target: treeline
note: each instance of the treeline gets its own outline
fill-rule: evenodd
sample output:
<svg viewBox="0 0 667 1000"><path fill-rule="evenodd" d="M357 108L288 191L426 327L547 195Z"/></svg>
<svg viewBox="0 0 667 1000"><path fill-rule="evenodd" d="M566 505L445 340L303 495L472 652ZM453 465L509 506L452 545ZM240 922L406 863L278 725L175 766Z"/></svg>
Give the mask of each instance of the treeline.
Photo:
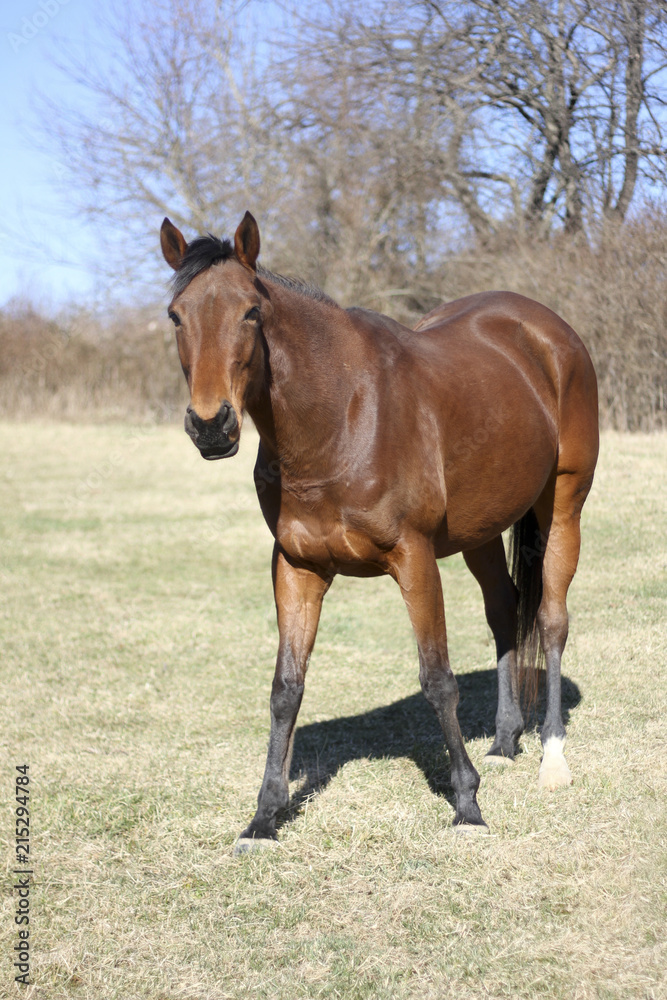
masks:
<svg viewBox="0 0 667 1000"><path fill-rule="evenodd" d="M391 297L365 295L364 304L382 309L409 326L437 302L488 289L510 289L538 299L558 312L578 331L590 351L598 374L602 426L625 430L652 430L667 427L667 217L650 214L604 233L597 247L565 232L546 240L519 238L509 229L472 251L445 254L427 278L415 279L412 291ZM164 302L152 307L117 309L111 322L81 310L55 318L46 317L26 303L16 303L0 313L0 414L12 418L52 417L79 420L180 420L187 395ZM386 287L391 287L391 270L381 276ZM342 304L354 304L353 294L341 298ZM269 246L265 263L273 266Z"/></svg>
<svg viewBox="0 0 667 1000"><path fill-rule="evenodd" d="M143 282L143 301L153 301L166 278L156 233L167 214L189 237L208 231L230 236L247 208L260 223L264 264L313 282L341 303L376 308L410 325L441 300L485 289L514 289L551 305L582 334L597 366L604 424L627 429L663 426L666 418L665 341L667 218L658 205L667 179L667 7L663 0L372 0L313 0L308 5L256 0L121 0L105 10L104 49L63 56L73 101L44 104L43 129L60 161L64 192L99 232L97 262L123 294ZM93 320L59 323L67 342L44 372L27 371L2 404L71 413L67 392L85 409L121 415L176 398L177 365L159 307L151 333L140 313L118 307L123 327ZM1 337L9 358L35 349L13 343L19 329L28 332L44 321L28 313L3 317Z"/></svg>
<svg viewBox="0 0 667 1000"><path fill-rule="evenodd" d="M11 301L0 313L0 414L5 418L22 420L57 419L79 422L96 421L167 421L182 415L187 393L170 324L164 316L164 309L140 308L115 310L113 322L84 309L69 308L52 318L27 301Z"/></svg>
<svg viewBox="0 0 667 1000"><path fill-rule="evenodd" d="M648 194L655 196L667 181L666 106L667 8L663 0L413 0L317 0L288 9L284 0L268 5L258 0L123 0L109 8L104 50L82 52L69 60L71 104L45 101L43 127L59 159L64 194L98 226L101 262L112 277L134 280L160 264L153 233L166 214L187 234L228 231L249 208L258 220L275 268L301 274L336 297L389 299L435 276L445 253L465 247L473 251L511 230L532 242L563 231L594 243L601 226L622 225Z"/></svg>

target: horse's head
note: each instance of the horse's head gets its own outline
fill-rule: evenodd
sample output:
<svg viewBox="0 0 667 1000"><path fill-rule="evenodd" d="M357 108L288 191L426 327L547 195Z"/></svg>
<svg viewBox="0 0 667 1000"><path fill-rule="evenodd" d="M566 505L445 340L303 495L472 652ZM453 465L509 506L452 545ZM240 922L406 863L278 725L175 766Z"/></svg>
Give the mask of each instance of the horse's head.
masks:
<svg viewBox="0 0 667 1000"><path fill-rule="evenodd" d="M166 217L161 228L161 248L166 261L176 272L173 285L174 293L168 312L175 326L180 361L190 390L190 399L185 418L185 429L204 457L210 460L233 456L238 450L243 412L248 400L262 383L264 371L264 350L261 330L262 310L267 308L266 298L260 294L261 285L256 279L256 262L260 246L259 231L255 219L247 211L235 234L234 246L209 235L187 244L181 232Z"/></svg>

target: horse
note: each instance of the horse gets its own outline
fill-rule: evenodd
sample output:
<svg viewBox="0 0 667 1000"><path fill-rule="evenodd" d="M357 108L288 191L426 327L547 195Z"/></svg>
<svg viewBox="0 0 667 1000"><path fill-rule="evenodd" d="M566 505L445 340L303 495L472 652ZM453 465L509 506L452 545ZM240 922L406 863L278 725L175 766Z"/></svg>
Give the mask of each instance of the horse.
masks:
<svg viewBox="0 0 667 1000"><path fill-rule="evenodd" d="M266 765L255 815L236 843L236 854L277 841L277 819L289 802L288 780L295 726L325 594L336 574L368 577L388 573L399 585L418 644L420 688L438 716L450 760L456 831L488 831L476 798L481 780L466 751L457 718L458 686L449 662L444 604L437 560L460 551L482 590L486 617L496 643L498 692L495 737L485 761L512 762L524 724L520 693L520 664L534 664L539 635L546 671L546 704L538 785L550 789L570 784L561 707L561 660L568 632L566 597L579 560L581 510L591 487L598 453L597 379L589 354L573 328L544 305L512 292L481 292L438 306L411 329L366 308L342 308L321 290L258 265L260 234L255 218L247 211L231 241L204 234L191 242L165 217L160 234L163 257L175 272L168 314L175 326L179 357L190 393L184 428L205 460L225 459L237 453L244 415L249 413L260 435L254 477L261 510L273 537L272 577L280 638L270 700L270 734ZM512 527L511 574L501 533Z"/></svg>

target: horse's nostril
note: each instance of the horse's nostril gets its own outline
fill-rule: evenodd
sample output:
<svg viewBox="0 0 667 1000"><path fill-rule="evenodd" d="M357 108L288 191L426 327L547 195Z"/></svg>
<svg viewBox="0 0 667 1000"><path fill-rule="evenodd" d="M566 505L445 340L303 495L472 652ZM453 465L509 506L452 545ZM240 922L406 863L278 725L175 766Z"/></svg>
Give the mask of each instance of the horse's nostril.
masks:
<svg viewBox="0 0 667 1000"><path fill-rule="evenodd" d="M228 435L234 431L235 431L238 426L238 420L234 409L230 404L226 406L226 411L221 425L223 432Z"/></svg>
<svg viewBox="0 0 667 1000"><path fill-rule="evenodd" d="M184 427L187 434L195 441L203 429L203 424L200 418L192 407L188 406L186 410L184 421Z"/></svg>

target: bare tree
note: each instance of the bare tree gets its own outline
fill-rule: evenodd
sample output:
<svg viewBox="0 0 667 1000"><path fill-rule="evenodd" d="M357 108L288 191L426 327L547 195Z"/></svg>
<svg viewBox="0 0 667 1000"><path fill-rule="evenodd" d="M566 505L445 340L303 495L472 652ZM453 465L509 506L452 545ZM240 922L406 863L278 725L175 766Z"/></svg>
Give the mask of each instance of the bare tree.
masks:
<svg viewBox="0 0 667 1000"><path fill-rule="evenodd" d="M664 182L667 8L663 0L455 0L421 0L408 6L385 0L357 14L348 4L330 4L327 17L309 22L298 51L303 65L309 46L334 64L337 50L333 39L343 26L357 89L390 96L394 122L402 123L429 108L428 152L420 145L424 165L437 172L440 200L458 202L478 237L493 230L509 216L543 232L559 217L568 232L582 231L586 213L624 219L641 176ZM410 146L401 151L410 158ZM369 130L378 124L369 119Z"/></svg>
<svg viewBox="0 0 667 1000"><path fill-rule="evenodd" d="M153 256L154 227L166 213L188 231L228 230L248 206L261 218L274 266L301 273L343 300L386 308L396 297L421 310L434 298L428 282L434 263L473 232L479 243L509 225L544 234L557 222L574 234L596 217L624 219L641 181L663 179L666 18L664 0L419 0L375 0L361 10L356 0L325 0L294 10L257 45L246 44L248 17L260 0L144 0L126 4L108 30L116 42L113 60L69 59L66 70L85 92L86 101L74 108L47 106L44 119L67 167L67 184L79 207L120 237L106 254L113 272Z"/></svg>
<svg viewBox="0 0 667 1000"><path fill-rule="evenodd" d="M477 166L461 165L461 175L508 188L515 208L517 181L522 187L524 221L544 228L559 213L568 232L579 232L584 226L584 210L624 219L641 175L664 180L665 126L663 114L667 57L667 7L662 0L475 0L462 4L446 0L422 0L423 15L435 31L455 40L457 51L466 55L470 76L452 80L449 62L442 67L443 83L451 80L456 94L470 97L469 140L481 153ZM468 209L477 213L479 198Z"/></svg>
<svg viewBox="0 0 667 1000"><path fill-rule="evenodd" d="M664 151L663 128L656 114L663 99L650 88L650 79L663 68L667 36L663 5L645 0L614 0L602 3L579 0L503 4L476 0L477 21L471 29L471 38L480 63L479 79L486 99L509 120L523 119L531 168L525 215L528 222L547 220L561 202L566 231L581 231L585 206L624 219L634 192L640 166L655 170Z"/></svg>
<svg viewBox="0 0 667 1000"><path fill-rule="evenodd" d="M221 227L252 202L261 213L268 205L268 191L277 186L272 176L273 164L266 159L268 112L251 47L244 46L238 15L245 4L230 2L201 3L196 0L149 0L122 6L104 27L114 42L112 58L95 59L96 52L71 53L60 64L71 81L79 85L83 99L66 108L44 98L42 112L44 128L66 167L63 183L75 204L95 221L105 221L105 239L112 241L106 253L111 273L118 275L124 261L132 266L154 255L155 227L166 213L189 231L201 232Z"/></svg>
<svg viewBox="0 0 667 1000"><path fill-rule="evenodd" d="M166 213L188 231L227 230L247 206L260 216L275 266L303 274L343 300L377 305L404 291L413 267L425 268L429 189L438 189L430 135L430 107L419 97L409 118L397 122L394 98L359 85L355 51L346 45L347 22L327 21L336 42L336 60L318 59L318 43L297 54L285 38L272 49L264 43L260 63L243 43L243 20L237 4L191 0L148 0L124 7L106 29L116 42L113 63L70 56L63 68L86 95L81 107L65 108L46 102L43 120L67 167L65 181L80 208L95 220L111 222L120 239L106 250L111 272L118 275L124 262L131 269L152 255L155 223Z"/></svg>

